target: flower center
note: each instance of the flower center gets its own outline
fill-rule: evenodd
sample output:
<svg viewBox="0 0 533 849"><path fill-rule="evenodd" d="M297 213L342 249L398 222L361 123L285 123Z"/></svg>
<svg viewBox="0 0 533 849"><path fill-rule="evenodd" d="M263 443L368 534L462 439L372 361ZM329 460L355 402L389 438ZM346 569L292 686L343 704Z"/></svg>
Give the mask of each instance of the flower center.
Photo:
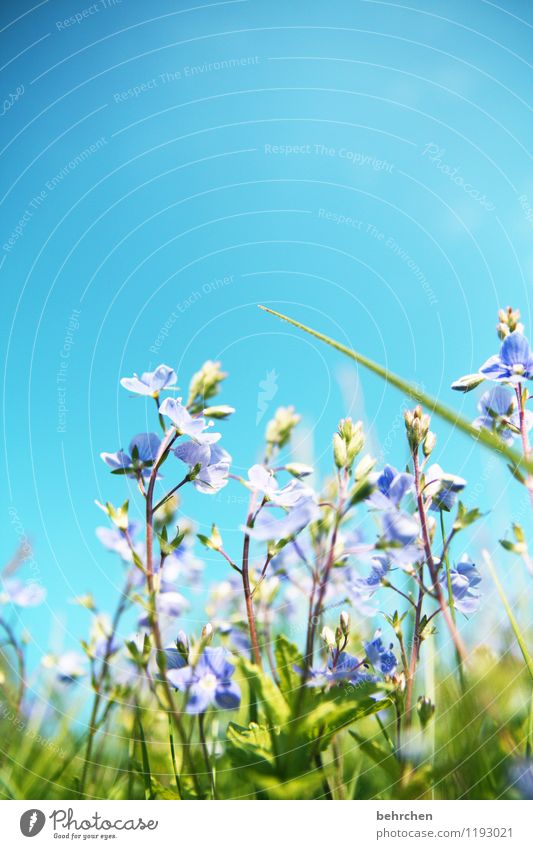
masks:
<svg viewBox="0 0 533 849"><path fill-rule="evenodd" d="M512 370L514 375L521 375L524 373L525 369L523 364L514 364Z"/></svg>
<svg viewBox="0 0 533 849"><path fill-rule="evenodd" d="M215 675L211 673L207 673L206 675L202 676L200 683L201 688L209 692L214 692L217 686L217 679Z"/></svg>

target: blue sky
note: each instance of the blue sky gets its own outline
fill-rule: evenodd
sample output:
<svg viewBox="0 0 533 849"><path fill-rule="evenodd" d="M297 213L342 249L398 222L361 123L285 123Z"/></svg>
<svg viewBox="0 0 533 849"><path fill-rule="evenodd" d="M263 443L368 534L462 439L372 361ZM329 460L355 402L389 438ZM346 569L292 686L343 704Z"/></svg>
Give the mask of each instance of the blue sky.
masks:
<svg viewBox="0 0 533 849"><path fill-rule="evenodd" d="M90 589L104 607L112 602L121 567L101 550L93 529L101 521L93 499L121 500L125 481L110 477L98 454L126 446L132 434L155 426L152 409L119 388L119 378L164 362L177 368L181 387L206 358L220 359L229 375L222 399L238 410L224 430L224 443L241 471L258 459L265 422L278 404L294 404L304 419L294 458L315 461L322 472L328 471L331 434L345 413L364 418L375 445L388 443L387 460L405 462L402 428L394 425L404 399L371 376L352 369L340 356L259 312L258 302L295 316L381 362L474 418L475 397L456 397L448 387L455 377L476 369L498 347L494 329L499 305L520 306L526 327L531 327L533 185L529 160L531 68L531 9L526 2L340 2L221 2L81 2L2 3L0 33L5 46L1 198L2 352L3 358L2 557L10 557L22 532L34 540L34 571L48 591L47 605L26 615L36 658L52 643L72 646L85 628L86 616L67 600ZM440 425L438 461L468 479L482 510L493 510L475 542L491 546L508 528L512 508L521 510L522 498L501 467L490 465L484 451ZM188 494L183 510L205 524L215 519L231 536L243 519L239 491L227 489L217 500ZM260 383L268 377L277 387L265 417L258 422Z"/></svg>

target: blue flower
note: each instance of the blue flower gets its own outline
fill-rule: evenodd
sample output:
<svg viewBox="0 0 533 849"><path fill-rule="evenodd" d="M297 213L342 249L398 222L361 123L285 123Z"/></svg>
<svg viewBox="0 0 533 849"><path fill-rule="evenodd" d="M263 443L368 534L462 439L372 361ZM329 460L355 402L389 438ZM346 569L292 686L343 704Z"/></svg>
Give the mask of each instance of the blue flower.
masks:
<svg viewBox="0 0 533 849"><path fill-rule="evenodd" d="M533 800L533 762L528 759L519 759L512 768L511 772L511 776L513 780L513 784L516 785L521 797L526 800Z"/></svg>
<svg viewBox="0 0 533 849"><path fill-rule="evenodd" d="M489 379L498 382L507 382L515 385L526 379L533 379L533 356L528 339L522 334L515 331L507 336L503 341L499 354L489 358L480 369L480 373Z"/></svg>
<svg viewBox="0 0 533 849"><path fill-rule="evenodd" d="M96 536L104 547L108 550L118 555L125 562L132 562L133 559L130 547L123 533L115 526L110 527L100 526L95 529ZM128 527L128 534L131 540L134 540L140 528L140 522L130 521ZM136 547L136 551L141 556L143 552Z"/></svg>
<svg viewBox="0 0 533 849"><path fill-rule="evenodd" d="M271 503L267 504L259 514L253 528L241 527L243 531L256 540L264 542L286 539L297 535L311 522L319 518L320 511L313 497L305 497L299 499L297 503L282 517L273 516L269 508L277 506Z"/></svg>
<svg viewBox="0 0 533 849"><path fill-rule="evenodd" d="M397 509L391 509L384 512L381 517L382 527L382 536L377 546L384 551L393 563L405 568L418 561L422 555L422 545L420 539L420 527L417 519L413 516Z"/></svg>
<svg viewBox="0 0 533 849"><path fill-rule="evenodd" d="M383 645L381 637L381 631L377 630L372 641L364 643L367 660L371 663L375 670L384 675L393 675L397 666L397 660L392 650L392 642L388 649Z"/></svg>
<svg viewBox="0 0 533 849"><path fill-rule="evenodd" d="M3 592L0 596L0 602L11 603L19 607L34 607L39 605L45 600L46 594L46 590L40 585L32 580L25 582L17 578L8 578L3 581Z"/></svg>
<svg viewBox="0 0 533 849"><path fill-rule="evenodd" d="M454 505L458 495L466 487L466 482L463 478L449 473L445 473L438 464L434 464L428 468L425 475L426 483L424 490L426 495L431 496L430 510L439 510L450 511Z"/></svg>
<svg viewBox="0 0 533 849"><path fill-rule="evenodd" d="M165 365L161 364L152 372L145 372L139 377L135 372L133 377L129 378L123 378L119 381L124 388L138 395L149 396L157 398L160 392L167 387L175 385L177 381L177 376L174 370Z"/></svg>
<svg viewBox="0 0 533 849"><path fill-rule="evenodd" d="M412 516L406 513L396 510L390 510L383 514L382 521L384 538L389 542L406 546L415 543L419 534L419 525L416 519Z"/></svg>
<svg viewBox="0 0 533 849"><path fill-rule="evenodd" d="M189 604L183 595L175 591L172 590L164 592L160 592L157 596L156 601L157 612L159 617L169 620L173 620L182 615L183 612L188 609ZM148 612L143 612L138 621L139 627L149 627L149 617Z"/></svg>
<svg viewBox="0 0 533 849"><path fill-rule="evenodd" d="M175 450L176 457L188 465L190 470L197 465L201 467L193 481L196 489L202 493L215 494L227 484L229 471L232 458L225 450L217 445L201 444L193 442L186 442L179 445Z"/></svg>
<svg viewBox="0 0 533 849"><path fill-rule="evenodd" d="M471 614L478 608L480 600L480 594L474 589L481 583L481 576L474 564L465 554L454 567L450 567L450 576L454 607L465 615ZM443 587L447 592L448 586L448 580L446 571L442 572L440 580Z"/></svg>
<svg viewBox="0 0 533 849"><path fill-rule="evenodd" d="M314 687L320 687L345 682L356 685L368 681L375 681L376 679L365 671L363 661L359 661L356 657L349 654L343 651L339 655L336 661L331 654L328 660L326 667L321 669L311 669L307 686Z"/></svg>
<svg viewBox="0 0 533 849"><path fill-rule="evenodd" d="M101 457L104 462L114 470L122 470L126 472L127 477L135 477L139 470L145 478L150 476L150 468L156 459L160 447L161 441L157 435L153 433L139 433L131 441L129 445L129 454L121 450L115 453L101 453Z"/></svg>
<svg viewBox="0 0 533 849"><path fill-rule="evenodd" d="M369 575L365 578L359 576L354 580L352 585L357 594L370 598L379 588L383 579L387 575L391 568L391 562L389 557L384 555L377 555L371 559L372 568Z"/></svg>
<svg viewBox="0 0 533 849"><path fill-rule="evenodd" d="M257 464L249 469L247 486L254 491L263 493L268 500L274 505L287 508L293 507L304 499L316 497L312 489L297 479L292 480L281 489L273 473L262 465Z"/></svg>
<svg viewBox="0 0 533 849"><path fill-rule="evenodd" d="M188 535L178 548L169 555L165 557L161 574L161 592L167 592L176 588L176 586L183 585L193 589L197 589L201 586L201 582L204 564L199 558L195 557L192 548L192 539Z"/></svg>
<svg viewBox="0 0 533 849"><path fill-rule="evenodd" d="M222 622L217 625L217 630L237 654L249 657L251 649L251 643L249 637L246 632L239 628L234 626L230 623L226 622Z"/></svg>
<svg viewBox="0 0 533 849"><path fill-rule="evenodd" d="M54 668L59 682L65 684L72 684L78 680L86 674L85 661L85 657L76 652L70 651L65 653L57 658L51 658L49 657L44 659L45 666Z"/></svg>
<svg viewBox="0 0 533 849"><path fill-rule="evenodd" d="M370 504L379 509L389 509L392 507L398 508L405 494L413 491L414 483L414 478L411 474L398 472L393 466L386 465L375 481L376 489L372 494L368 500Z"/></svg>
<svg viewBox="0 0 533 849"><path fill-rule="evenodd" d="M509 445L519 434L520 424L516 398L513 392L501 386L496 386L484 393L479 400L478 407L480 414L471 424L478 429L484 428L493 432ZM527 409L525 413L525 421L527 432L533 427L533 413Z"/></svg>
<svg viewBox="0 0 533 849"><path fill-rule="evenodd" d="M160 406L159 411L161 415L164 415L170 419L178 432L179 435L187 435L196 442L202 444L211 444L217 442L221 437L221 433L205 433L206 429L212 426L214 422L207 422L202 416L192 416L187 409L181 402L182 399L166 398Z"/></svg>
<svg viewBox="0 0 533 849"><path fill-rule="evenodd" d="M272 471L259 464L257 464L249 468L247 486L254 491L261 492L270 499L277 493L279 486L277 481Z"/></svg>
<svg viewBox="0 0 533 849"><path fill-rule="evenodd" d="M167 678L174 687L180 691L189 693L185 709L187 713L194 714L202 713L212 705L222 709L237 709L240 704L241 694L239 686L231 680L236 667L228 659L232 656L224 647L206 647L195 665L181 668L171 669L167 672Z"/></svg>
<svg viewBox="0 0 533 849"><path fill-rule="evenodd" d="M175 646L164 648L164 652L166 664L166 669L167 673L174 670L182 669L188 666L188 663L182 652Z"/></svg>

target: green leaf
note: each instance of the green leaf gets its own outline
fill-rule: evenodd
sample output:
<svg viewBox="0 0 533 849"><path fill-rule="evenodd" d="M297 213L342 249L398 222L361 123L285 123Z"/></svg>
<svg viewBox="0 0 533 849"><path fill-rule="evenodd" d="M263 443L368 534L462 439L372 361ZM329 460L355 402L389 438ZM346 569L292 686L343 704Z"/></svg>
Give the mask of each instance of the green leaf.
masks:
<svg viewBox="0 0 533 849"><path fill-rule="evenodd" d="M275 656L277 672L280 682L280 690L288 701L293 705L296 694L300 693L301 687L301 678L295 667L303 670L304 666L304 660L296 645L292 643L283 635L279 635L276 640L275 647Z"/></svg>
<svg viewBox="0 0 533 849"><path fill-rule="evenodd" d="M287 322L336 349L383 379L431 411L436 415L493 451L508 459L513 464L533 474L533 460L527 460L491 432L486 429L477 430L465 419L418 388L394 373L381 366L369 358L352 350L344 345L317 331L283 314L260 305L261 309Z"/></svg>
<svg viewBox="0 0 533 849"><path fill-rule="evenodd" d="M453 525L453 531L459 531L465 529L481 518L483 514L476 508L469 510L459 501L456 518Z"/></svg>
<svg viewBox="0 0 533 849"><path fill-rule="evenodd" d="M271 734L265 726L252 723L246 728L230 722L227 729L227 753L234 765L251 767L272 770L274 766L275 760L272 750Z"/></svg>
<svg viewBox="0 0 533 849"><path fill-rule="evenodd" d="M247 660L241 659L241 666L252 687L258 702L262 708L269 724L273 728L279 727L282 728L288 724L291 717L291 713L289 705L282 693L273 680L256 666Z"/></svg>
<svg viewBox="0 0 533 849"><path fill-rule="evenodd" d="M141 718L141 713L139 709L137 709L136 716L139 733L142 759L142 769L141 773L144 781L145 789L145 799L154 799L155 797L152 788L151 772L147 746Z"/></svg>
<svg viewBox="0 0 533 849"><path fill-rule="evenodd" d="M319 696L317 706L309 711L302 721L301 730L305 734L320 736L322 740L322 749L327 746L332 736L343 728L362 718L378 712L389 706L388 699L378 700L371 698L369 694L375 692L376 686L370 682L357 685L351 685L347 688L334 687Z"/></svg>
<svg viewBox="0 0 533 849"><path fill-rule="evenodd" d="M378 766L382 769L394 783L400 780L402 773L402 765L391 751L384 748L379 744L370 740L365 739L355 732L351 730L347 733L354 739L365 754Z"/></svg>

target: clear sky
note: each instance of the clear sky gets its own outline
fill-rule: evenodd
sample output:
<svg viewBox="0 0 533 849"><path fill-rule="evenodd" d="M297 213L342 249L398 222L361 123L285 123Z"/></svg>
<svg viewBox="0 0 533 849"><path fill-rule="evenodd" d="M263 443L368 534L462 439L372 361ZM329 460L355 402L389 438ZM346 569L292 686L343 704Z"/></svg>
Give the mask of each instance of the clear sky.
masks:
<svg viewBox="0 0 533 849"><path fill-rule="evenodd" d="M364 418L376 444L387 443L387 459L398 465L405 461L402 427L397 424L404 398L369 375L356 372L337 354L257 310L258 302L289 313L367 354L474 418L475 396L457 397L448 387L454 378L476 369L496 348L496 308L508 303L521 308L527 329L531 327L533 184L530 165L531 5L525 2L377 2L373 0L188 2L112 0L28 3L3 1L0 11L3 85L0 266L3 385L1 474L2 558L10 557L22 532L34 540L34 573L47 589L47 604L23 615L32 633L34 658L49 644L73 646L86 627L87 615L67 601L90 589L103 607L111 603L120 580L120 565L100 548L93 528L102 521L93 499L122 500L125 480L111 477L98 454L127 446L130 437L144 428L156 429L152 408L119 388L119 378L166 363L177 368L181 387L206 358L221 359L229 375L222 399L238 410L224 429L224 443L241 471L257 460L265 423L278 404L294 404L304 419L294 456L328 471L331 435L343 413ZM469 479L466 501L492 511L475 544L492 544L509 526L511 505L521 511L523 502L505 471L466 438L438 426L440 465ZM183 509L205 523L215 520L231 535L243 520L242 492L229 487L214 499L188 494ZM261 382L274 386L264 417L260 415ZM222 577L223 566L209 564L209 576Z"/></svg>

